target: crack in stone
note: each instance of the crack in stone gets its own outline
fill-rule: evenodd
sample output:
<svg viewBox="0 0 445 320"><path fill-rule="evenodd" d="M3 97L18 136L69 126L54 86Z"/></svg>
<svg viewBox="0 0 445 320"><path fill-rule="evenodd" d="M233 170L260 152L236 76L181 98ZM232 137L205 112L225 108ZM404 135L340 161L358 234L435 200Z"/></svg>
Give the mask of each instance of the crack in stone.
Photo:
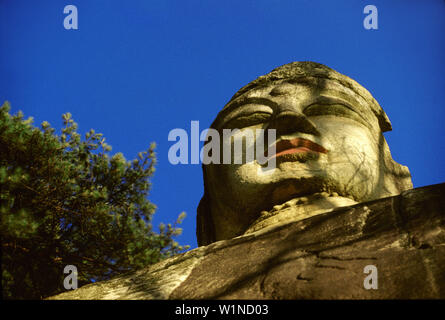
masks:
<svg viewBox="0 0 445 320"><path fill-rule="evenodd" d="M323 265L318 263L314 266L317 268L330 268L342 270L346 270L347 269L339 266L333 266Z"/></svg>
<svg viewBox="0 0 445 320"><path fill-rule="evenodd" d="M299 273L296 278L298 280L306 281L308 282L313 280L313 278L310 278L304 277L300 274L302 273Z"/></svg>
<svg viewBox="0 0 445 320"><path fill-rule="evenodd" d="M329 259L342 261L346 261L363 260L377 260L377 258L375 257L354 257L342 258L334 256L318 256L318 258L323 259Z"/></svg>

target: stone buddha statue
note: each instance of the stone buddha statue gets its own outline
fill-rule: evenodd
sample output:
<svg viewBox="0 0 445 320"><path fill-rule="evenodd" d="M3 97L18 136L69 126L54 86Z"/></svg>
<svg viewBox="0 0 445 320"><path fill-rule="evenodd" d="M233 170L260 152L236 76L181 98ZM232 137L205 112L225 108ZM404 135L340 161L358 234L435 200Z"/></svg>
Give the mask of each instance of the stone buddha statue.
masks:
<svg viewBox="0 0 445 320"><path fill-rule="evenodd" d="M412 187L411 177L408 168L399 164L393 160L383 132L391 130L391 123L382 108L367 90L352 79L321 64L312 62L293 62L277 68L240 89L218 114L211 127L219 132L225 129L239 129L239 135L245 130L275 129L275 141L268 141L268 145L274 145L276 166L271 172L260 171L262 164L256 159L238 164L219 164L211 163L203 165L204 195L199 204L197 215L197 238L200 246L254 232L284 223L303 219L340 207L398 194ZM254 142L246 141L246 148Z"/></svg>
<svg viewBox="0 0 445 320"><path fill-rule="evenodd" d="M197 215L197 234L199 247L129 274L60 294L49 299L375 299L443 298L445 293L444 256L444 233L445 184L413 189L409 169L393 161L383 133L392 129L385 113L369 92L353 80L323 65L312 62L294 62L280 67L250 83L238 91L217 116L207 134L219 137L222 130L233 129L232 136L216 149L221 151L228 145L235 150L235 141L250 130L272 130L275 134L264 139L263 159L256 154L253 158L244 156L261 137L253 135L254 139L244 139L241 161L203 161L204 195L199 204ZM365 286L369 266L378 273L372 288ZM212 136L207 143L212 146Z"/></svg>

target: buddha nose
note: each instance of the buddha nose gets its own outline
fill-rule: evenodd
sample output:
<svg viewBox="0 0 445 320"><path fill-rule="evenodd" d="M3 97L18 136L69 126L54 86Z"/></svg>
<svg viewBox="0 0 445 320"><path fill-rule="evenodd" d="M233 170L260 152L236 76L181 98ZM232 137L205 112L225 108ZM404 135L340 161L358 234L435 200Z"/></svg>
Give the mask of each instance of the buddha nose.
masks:
<svg viewBox="0 0 445 320"><path fill-rule="evenodd" d="M281 112L273 119L271 121L268 129L276 129L277 136L282 135L289 134L297 132L318 135L320 134L316 127L314 123L310 120L303 114L299 112L295 111L286 110Z"/></svg>

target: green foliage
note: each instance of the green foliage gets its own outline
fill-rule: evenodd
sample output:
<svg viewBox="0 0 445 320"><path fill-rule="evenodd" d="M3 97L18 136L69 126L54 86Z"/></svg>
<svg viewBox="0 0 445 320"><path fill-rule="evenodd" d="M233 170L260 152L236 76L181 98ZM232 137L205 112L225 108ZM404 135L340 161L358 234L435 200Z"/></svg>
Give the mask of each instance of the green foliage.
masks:
<svg viewBox="0 0 445 320"><path fill-rule="evenodd" d="M2 261L2 276L3 298L24 299L40 299L63 291L63 270L66 265L77 266L79 286L95 281L103 280L156 262L185 250L189 246L180 246L173 238L182 232L177 226L186 217L183 212L173 224L161 224L159 232L152 231L151 218L156 208L147 198L150 187L149 178L153 175L155 162L154 143L147 151L139 153L137 159L128 162L120 152L110 156L111 147L105 143L105 138L92 130L86 134L83 140L76 130L77 126L69 113L63 115L64 126L60 135L46 122L42 123L40 130L32 125L32 118L25 120L21 112L11 116L9 104L5 103L0 109L0 222Z"/></svg>

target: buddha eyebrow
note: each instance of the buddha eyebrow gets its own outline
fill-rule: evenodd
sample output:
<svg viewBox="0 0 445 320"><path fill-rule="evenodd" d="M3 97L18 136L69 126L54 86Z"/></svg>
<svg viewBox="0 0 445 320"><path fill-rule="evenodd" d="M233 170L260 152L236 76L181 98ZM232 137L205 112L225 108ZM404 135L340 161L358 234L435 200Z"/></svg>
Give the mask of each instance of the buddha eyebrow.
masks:
<svg viewBox="0 0 445 320"><path fill-rule="evenodd" d="M331 104L341 104L350 109L354 111L356 111L357 107L356 109L353 105L346 101L345 100L333 97L325 96L319 96L310 104L314 104L316 103L328 105Z"/></svg>
<svg viewBox="0 0 445 320"><path fill-rule="evenodd" d="M367 127L371 129L370 122L368 118L367 120L363 112L360 112L357 107L354 107L354 105L342 99L338 98L322 96L319 96L304 108L303 113L305 113L305 109L313 105L317 104L325 106L326 106L328 109L330 105L341 105L350 110L359 117L362 121L359 121Z"/></svg>
<svg viewBox="0 0 445 320"><path fill-rule="evenodd" d="M278 103L275 102L266 98L256 97L243 97L238 100L233 101L232 103L223 110L223 116L227 115L229 113L235 109L243 106L244 105L251 104L264 105L269 107L273 109L274 113L279 107Z"/></svg>
<svg viewBox="0 0 445 320"><path fill-rule="evenodd" d="M342 99L332 97L322 96L318 96L312 103L307 105L307 107L314 104L320 104L330 106L328 105L336 104L340 104L346 107L352 111L358 114L362 119L366 121L366 120L358 108L356 107L352 104Z"/></svg>
<svg viewBox="0 0 445 320"><path fill-rule="evenodd" d="M229 115L233 111L238 108L245 106L243 105L253 104L267 106L271 108L274 114L279 107L277 103L266 98L254 97L240 97L240 98L232 102L223 109L217 116L217 117L210 127L220 127L224 123L223 119Z"/></svg>

